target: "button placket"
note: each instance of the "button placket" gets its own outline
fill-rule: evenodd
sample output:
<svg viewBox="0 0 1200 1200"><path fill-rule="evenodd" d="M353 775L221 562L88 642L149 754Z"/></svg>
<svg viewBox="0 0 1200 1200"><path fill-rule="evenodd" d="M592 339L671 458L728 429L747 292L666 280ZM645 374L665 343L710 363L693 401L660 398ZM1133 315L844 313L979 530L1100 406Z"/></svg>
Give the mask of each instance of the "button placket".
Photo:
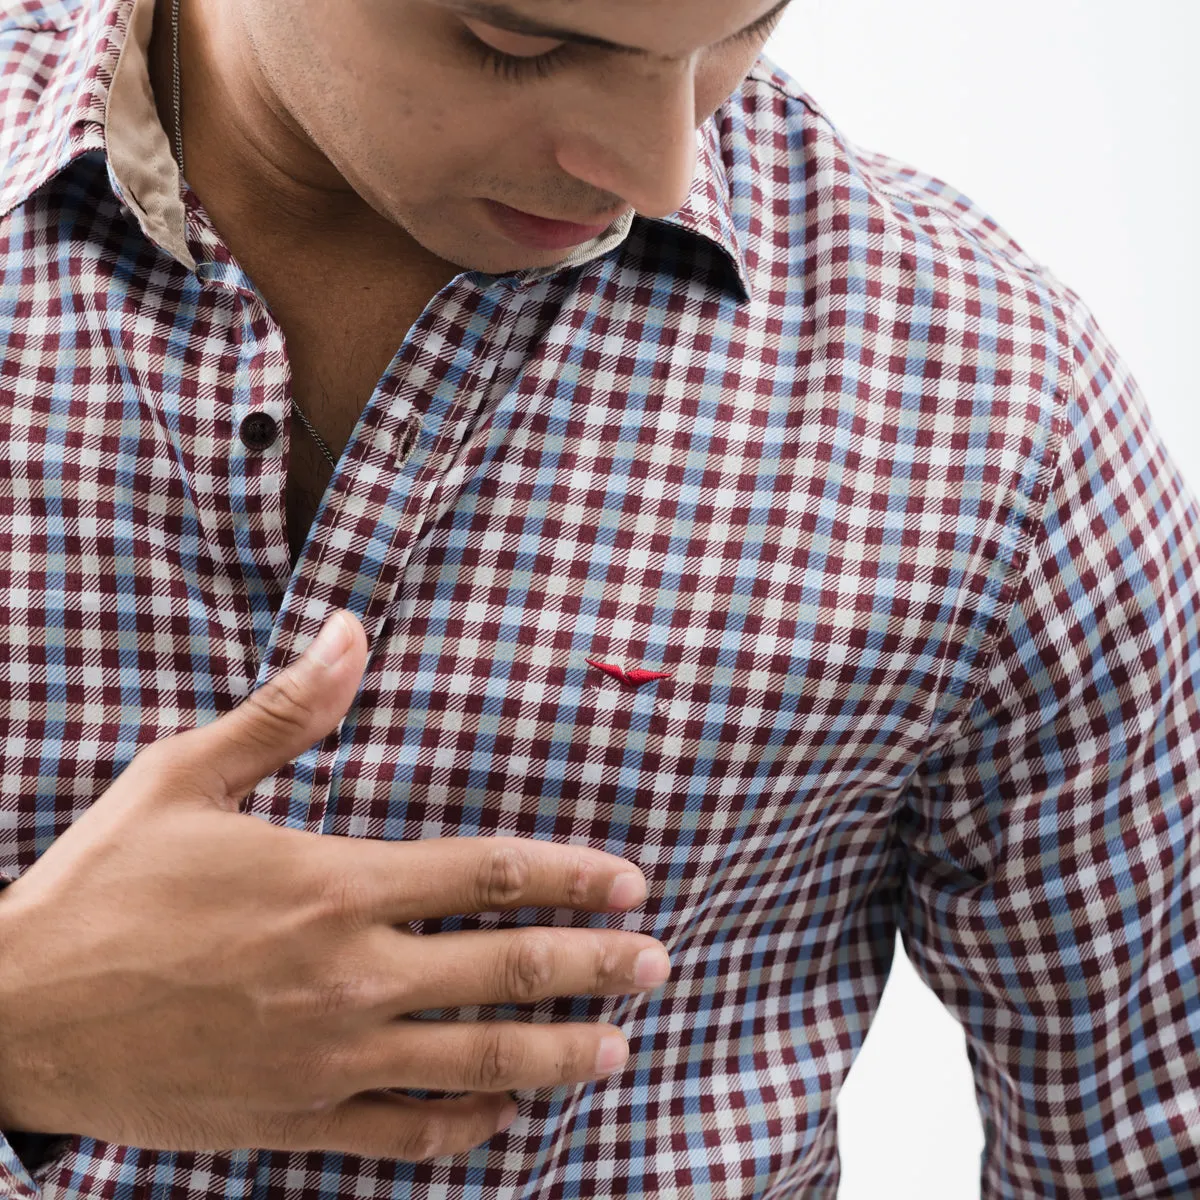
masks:
<svg viewBox="0 0 1200 1200"><path fill-rule="evenodd" d="M398 470L403 470L416 447L418 442L422 426L421 418L417 414L413 414L402 428L398 445L394 457L395 465Z"/></svg>
<svg viewBox="0 0 1200 1200"><path fill-rule="evenodd" d="M282 333L255 292L233 278L219 285L232 295L240 321L239 379L234 398L232 439L228 452L233 460L230 471L239 565L252 601L254 659L259 663L270 636L276 609L291 573L286 521L284 460L286 447L287 364Z"/></svg>
<svg viewBox="0 0 1200 1200"><path fill-rule="evenodd" d="M259 670L258 686L302 652L335 607L346 607L360 617L372 648L389 601L418 537L428 524L440 484L458 447L455 439L465 410L476 408L478 367L492 358L512 294L491 286L485 292L464 277L437 297L434 309L415 324L415 338L428 333L430 315L463 326L462 339L437 351L454 369L436 369L430 348L413 350L385 393L376 392L360 420L318 520L320 524L307 557L292 580ZM322 831L338 772L341 732L340 728L297 760L285 779L250 800L251 811L274 813L290 826Z"/></svg>
<svg viewBox="0 0 1200 1200"><path fill-rule="evenodd" d="M274 372L273 351L250 331L235 288L224 278L213 279L202 262L185 287L180 306L205 327L214 347L220 346L220 361L197 372L189 350L166 338L159 355L158 374L162 381L148 401L161 415L176 448L206 548L218 560L231 607L210 609L210 619L244 650L247 692L256 673L263 630L271 628L272 612L262 548L264 522L270 522L270 508L259 501L272 493L273 453L249 450L239 435L241 420L252 407L265 408Z"/></svg>
<svg viewBox="0 0 1200 1200"><path fill-rule="evenodd" d="M330 810L329 798L336 779L344 717L334 731L280 773L285 776L290 772L286 795L288 805L287 824L292 827L325 832L327 814ZM385 557L391 559L398 544L405 547L400 556L405 563L413 545L413 533L419 526L429 496L411 486L403 501L395 525L390 549ZM394 469L400 472L417 445L422 424L421 418L414 413L401 429L397 450L390 455ZM369 597L359 615L368 636L368 664L373 650L376 627L370 616L376 608ZM312 639L305 639L304 646L296 648L295 657L302 653ZM322 546L320 563L329 544L327 540ZM348 602L347 606L354 610L359 606Z"/></svg>
<svg viewBox="0 0 1200 1200"><path fill-rule="evenodd" d="M458 464L480 419L490 419L490 387L508 351L521 300L506 297L505 305L497 311L495 321L481 347L479 360L467 372L430 445L427 458L418 469L427 486L413 490L398 522L395 535L387 554L390 578L381 578L363 616L369 639L373 639L385 616L392 612L413 552L432 528L453 507L464 481ZM347 800L347 807L340 807L335 787L340 769L341 744L329 746L332 771L322 803L320 832L331 833L336 817L353 810L353 799ZM398 433L395 459L402 470L412 453L402 454L407 445L407 430ZM426 426L420 415L410 418L418 432Z"/></svg>
<svg viewBox="0 0 1200 1200"><path fill-rule="evenodd" d="M265 412L253 412L243 419L239 428L239 436L244 446L251 451L263 451L272 446L278 437L279 429L278 424L270 414Z"/></svg>

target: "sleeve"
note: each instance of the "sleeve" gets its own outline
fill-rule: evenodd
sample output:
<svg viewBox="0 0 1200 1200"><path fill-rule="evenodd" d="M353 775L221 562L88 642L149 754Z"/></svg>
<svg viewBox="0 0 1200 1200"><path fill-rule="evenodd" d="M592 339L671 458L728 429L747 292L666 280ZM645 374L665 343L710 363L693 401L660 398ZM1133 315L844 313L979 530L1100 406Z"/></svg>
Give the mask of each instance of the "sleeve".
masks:
<svg viewBox="0 0 1200 1200"><path fill-rule="evenodd" d="M1200 1194L1200 800L1200 514L1149 418L1135 384L1086 311L1081 309L1075 337L1073 398L1068 398L1056 480L1021 570L1021 582L962 720L915 770L900 816L907 877L899 915L903 943L915 968L964 1027L986 1139L981 1166L983 1200L1195 1197Z"/></svg>
<svg viewBox="0 0 1200 1200"><path fill-rule="evenodd" d="M41 1188L33 1177L33 1172L45 1165L64 1151L72 1140L70 1135L46 1134L22 1131L0 1131L0 1195L7 1197L19 1197L23 1200L34 1200L41 1195ZM15 880L13 876L0 873L0 892Z"/></svg>

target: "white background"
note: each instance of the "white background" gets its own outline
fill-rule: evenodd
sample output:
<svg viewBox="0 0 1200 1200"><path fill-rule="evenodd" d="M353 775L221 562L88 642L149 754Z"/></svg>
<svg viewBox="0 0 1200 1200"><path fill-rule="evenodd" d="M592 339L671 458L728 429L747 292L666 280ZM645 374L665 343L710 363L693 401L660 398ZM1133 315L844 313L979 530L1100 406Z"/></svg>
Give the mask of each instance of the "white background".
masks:
<svg viewBox="0 0 1200 1200"><path fill-rule="evenodd" d="M1196 0L796 0L766 52L800 82L848 138L942 177L976 201L1031 253L1083 296L1135 373L1154 417L1194 494L1200 494L1200 389L1196 383L1200 320L1200 208L1197 203L1200 109L1194 69L1200 14ZM961 1029L914 973L897 945L897 958L879 1013L840 1097L839 1116L843 1177L839 1200L971 1200L978 1197L982 1135Z"/></svg>

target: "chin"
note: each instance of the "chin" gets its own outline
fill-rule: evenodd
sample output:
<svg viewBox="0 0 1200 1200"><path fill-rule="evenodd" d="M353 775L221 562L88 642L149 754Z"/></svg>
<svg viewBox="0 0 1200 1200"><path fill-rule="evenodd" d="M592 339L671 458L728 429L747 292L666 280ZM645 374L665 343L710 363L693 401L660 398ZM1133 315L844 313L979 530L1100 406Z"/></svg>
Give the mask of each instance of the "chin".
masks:
<svg viewBox="0 0 1200 1200"><path fill-rule="evenodd" d="M516 246L508 242L500 235L483 229L466 232L460 229L423 229L418 226L406 226L408 232L425 250L446 262L466 270L500 275L527 269L551 267L568 258L570 251L538 251Z"/></svg>
<svg viewBox="0 0 1200 1200"><path fill-rule="evenodd" d="M542 250L516 245L490 226L480 204L463 197L432 202L423 198L419 204L400 205L398 196L384 192L374 194L360 187L359 194L375 212L404 233L426 253L445 263L463 270L499 275L530 269L552 267L566 259L572 250Z"/></svg>

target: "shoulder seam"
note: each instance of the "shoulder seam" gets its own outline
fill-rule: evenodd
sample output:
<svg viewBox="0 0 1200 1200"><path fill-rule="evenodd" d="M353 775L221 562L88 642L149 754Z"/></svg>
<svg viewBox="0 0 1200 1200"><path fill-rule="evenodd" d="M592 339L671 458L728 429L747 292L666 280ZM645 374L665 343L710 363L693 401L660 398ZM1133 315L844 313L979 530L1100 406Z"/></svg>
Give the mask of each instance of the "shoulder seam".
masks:
<svg viewBox="0 0 1200 1200"><path fill-rule="evenodd" d="M940 203L937 195L921 192L919 197L902 192L872 176L872 190L892 201L908 204L915 203L924 203L951 220L958 235L966 238L986 256L1002 259L1010 268L1029 282L1039 284L1053 294L1054 289L1042 273L1046 270L1045 265L1035 261L1023 249L1027 262L1018 261L1010 250L1001 245L985 241L975 229L954 219L953 207ZM858 154L853 154L854 160L861 166ZM893 214L893 220L902 220L899 216Z"/></svg>

